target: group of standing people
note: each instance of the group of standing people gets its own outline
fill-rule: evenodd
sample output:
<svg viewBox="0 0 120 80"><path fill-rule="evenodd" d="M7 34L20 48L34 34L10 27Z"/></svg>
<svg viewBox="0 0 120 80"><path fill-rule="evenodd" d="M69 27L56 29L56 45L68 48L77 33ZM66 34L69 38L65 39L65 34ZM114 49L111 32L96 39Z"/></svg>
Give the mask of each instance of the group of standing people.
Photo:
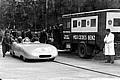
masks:
<svg viewBox="0 0 120 80"><path fill-rule="evenodd" d="M3 36L2 43L2 49L3 57L5 57L6 52L10 51L12 42L17 41L19 42L17 43L21 43L24 38L26 37L33 41L37 41L38 40L39 42L38 38L37 40L35 36L33 37L32 33L29 28L25 33L22 29L21 35L19 34L18 34L17 30L12 31L8 29L6 29ZM42 31L41 33L41 37L42 37L40 41L42 43L45 43L47 34L45 34L45 31ZM44 37L45 37L45 38L44 39Z"/></svg>
<svg viewBox="0 0 120 80"><path fill-rule="evenodd" d="M60 36L59 30L55 27L56 28L52 28L48 30L44 29L39 33L39 35L34 34L34 36L32 33L30 29L29 29L26 31L22 30L20 34L19 34L17 30L12 30L6 29L4 33L4 36L2 40L2 47L3 57L5 57L5 53L11 49L11 45L13 41L18 41L16 42L21 43L23 39L27 37L28 38L29 38L31 42L38 41L41 43L46 43L51 44L57 47L58 47L60 42L60 38L59 34Z"/></svg>
<svg viewBox="0 0 120 80"><path fill-rule="evenodd" d="M105 63L109 63L113 64L114 62L115 51L114 46L114 34L110 32L112 31L110 29L106 29L105 32L106 36L105 34L104 41L104 45L105 43L104 48L104 53L106 57L106 59L107 59ZM55 42L55 44L59 45L60 41L59 43L60 38L59 34L60 34L58 30L56 29L53 33L52 29L49 29L48 33L49 33L48 35L45 29L43 29L40 34L40 35L39 39L40 43L47 43L48 39L48 37L55 39L57 41L53 41ZM14 38L15 36L16 38L16 33L12 33L12 36L14 36L14 37L11 37L11 34L9 30L6 30L4 34L4 36L2 40L2 47L3 57L5 57L5 53L11 49L11 45L14 40ZM34 40L38 40L38 37L36 36L33 37L32 33L31 32L29 28L25 35L24 31L21 32L21 37L22 39L26 37L27 37L31 40L36 41ZM56 35L57 36L54 35L55 33Z"/></svg>

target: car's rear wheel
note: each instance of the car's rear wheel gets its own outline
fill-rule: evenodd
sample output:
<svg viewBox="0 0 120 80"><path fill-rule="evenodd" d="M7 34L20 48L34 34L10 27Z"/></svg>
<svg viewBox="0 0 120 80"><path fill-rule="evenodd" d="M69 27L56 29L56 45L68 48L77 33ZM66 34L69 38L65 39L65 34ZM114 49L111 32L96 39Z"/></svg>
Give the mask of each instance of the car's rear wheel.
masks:
<svg viewBox="0 0 120 80"><path fill-rule="evenodd" d="M14 53L10 52L10 55L13 56L13 54Z"/></svg>
<svg viewBox="0 0 120 80"><path fill-rule="evenodd" d="M21 59L25 62L29 61L28 60L28 59L21 55L20 58Z"/></svg>
<svg viewBox="0 0 120 80"><path fill-rule="evenodd" d="M15 56L15 52L14 51L10 51L10 55L13 56Z"/></svg>
<svg viewBox="0 0 120 80"><path fill-rule="evenodd" d="M55 59L56 58L53 58L49 59L49 61L54 61Z"/></svg>

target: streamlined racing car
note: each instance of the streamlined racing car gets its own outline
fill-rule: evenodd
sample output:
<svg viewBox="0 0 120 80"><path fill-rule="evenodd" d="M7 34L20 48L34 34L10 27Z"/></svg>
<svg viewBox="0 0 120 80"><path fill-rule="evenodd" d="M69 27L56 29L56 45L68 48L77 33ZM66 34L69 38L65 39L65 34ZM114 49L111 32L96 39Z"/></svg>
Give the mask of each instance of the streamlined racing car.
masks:
<svg viewBox="0 0 120 80"><path fill-rule="evenodd" d="M43 59L44 60L45 59L53 61L58 55L58 53L57 48L52 45L48 44L39 43L38 41L34 42L30 42L28 39L28 41L24 41L21 43L13 42L11 46L10 54L13 56L15 56L19 57L24 61L26 61L30 59Z"/></svg>

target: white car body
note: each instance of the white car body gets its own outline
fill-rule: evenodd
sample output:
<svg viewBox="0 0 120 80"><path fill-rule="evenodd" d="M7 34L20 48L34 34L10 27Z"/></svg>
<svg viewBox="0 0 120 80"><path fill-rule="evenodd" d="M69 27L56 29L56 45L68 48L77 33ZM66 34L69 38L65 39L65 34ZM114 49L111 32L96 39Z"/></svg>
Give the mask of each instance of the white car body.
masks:
<svg viewBox="0 0 120 80"><path fill-rule="evenodd" d="M32 43L34 42L29 42L21 43L14 42L13 41L12 48L10 51L11 55L19 57L23 59L23 60L28 59L43 59L54 60L56 56L57 58L58 54L57 48L52 45L48 44L38 43L40 42L36 42Z"/></svg>

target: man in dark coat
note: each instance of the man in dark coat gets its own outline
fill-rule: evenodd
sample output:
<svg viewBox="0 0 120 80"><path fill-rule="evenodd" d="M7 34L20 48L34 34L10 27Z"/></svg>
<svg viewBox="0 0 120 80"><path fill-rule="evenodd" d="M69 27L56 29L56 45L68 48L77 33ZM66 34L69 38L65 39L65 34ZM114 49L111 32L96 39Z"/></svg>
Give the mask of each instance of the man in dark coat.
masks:
<svg viewBox="0 0 120 80"><path fill-rule="evenodd" d="M32 34L29 28L28 31L26 33L26 37L29 37L27 38L32 39Z"/></svg>
<svg viewBox="0 0 120 80"><path fill-rule="evenodd" d="M40 34L40 40L39 38L40 43L46 43L47 39L47 34L44 28L43 30Z"/></svg>
<svg viewBox="0 0 120 80"><path fill-rule="evenodd" d="M7 28L6 27L4 35L5 34L10 32L11 31Z"/></svg>
<svg viewBox="0 0 120 80"><path fill-rule="evenodd" d="M21 36L23 40L25 37L25 33L23 29L21 32Z"/></svg>
<svg viewBox="0 0 120 80"><path fill-rule="evenodd" d="M6 52L10 50L12 42L12 40L10 36L10 33L5 33L5 35L2 41L2 47L3 57L5 57Z"/></svg>
<svg viewBox="0 0 120 80"><path fill-rule="evenodd" d="M32 39L31 38L31 42L39 41L39 37L38 39L37 35L34 35Z"/></svg>
<svg viewBox="0 0 120 80"><path fill-rule="evenodd" d="M11 32L11 33L14 38L14 39L18 37L18 34L16 29Z"/></svg>
<svg viewBox="0 0 120 80"><path fill-rule="evenodd" d="M56 26L54 26L53 33L54 45L55 46L58 48L60 48L61 42L61 34L59 28Z"/></svg>

